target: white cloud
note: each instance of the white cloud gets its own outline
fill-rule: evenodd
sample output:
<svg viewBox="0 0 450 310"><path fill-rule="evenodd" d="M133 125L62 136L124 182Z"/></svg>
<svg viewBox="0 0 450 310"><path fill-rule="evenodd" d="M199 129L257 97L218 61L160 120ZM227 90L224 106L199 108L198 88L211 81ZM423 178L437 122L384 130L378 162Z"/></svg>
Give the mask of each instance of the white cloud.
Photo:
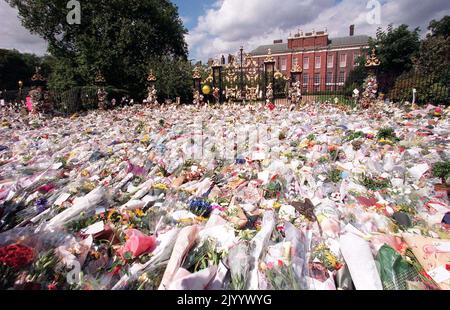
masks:
<svg viewBox="0 0 450 310"><path fill-rule="evenodd" d="M275 39L281 39L286 40L289 34L301 29L308 32L313 29L321 30L327 27L330 37L347 36L350 24L356 24L356 34L374 35L378 27L385 27L392 22L394 26L404 23L414 27L418 26L425 31L430 19L438 19L450 13L450 9L446 0L432 0L418 2L414 0L381 0L381 24L369 24L366 17L370 10L367 8L368 0L315 0L220 0L212 8L207 10L204 15L199 17L196 26L186 38L190 48L191 57L204 60L222 54L235 53L242 44L248 52L260 44L269 44Z"/></svg>
<svg viewBox="0 0 450 310"><path fill-rule="evenodd" d="M37 36L33 35L21 25L17 10L12 8L4 1L0 0L0 48L12 49L16 49L22 52L34 53L40 55L44 55L47 49L47 44L44 40Z"/></svg>

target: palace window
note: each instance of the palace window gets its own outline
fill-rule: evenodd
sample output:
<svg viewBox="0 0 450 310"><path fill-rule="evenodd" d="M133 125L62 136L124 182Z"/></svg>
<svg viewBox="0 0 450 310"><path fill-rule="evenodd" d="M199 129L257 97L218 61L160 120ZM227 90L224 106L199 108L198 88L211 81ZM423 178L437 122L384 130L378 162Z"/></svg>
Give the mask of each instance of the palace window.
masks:
<svg viewBox="0 0 450 310"><path fill-rule="evenodd" d="M304 73L303 76L303 83L305 86L308 85L309 79L308 73Z"/></svg>
<svg viewBox="0 0 450 310"><path fill-rule="evenodd" d="M281 58L281 69L282 71L286 71L287 69L287 62L286 58L282 57L284 58Z"/></svg>
<svg viewBox="0 0 450 310"><path fill-rule="evenodd" d="M294 56L292 62L292 66L294 67L298 65L298 58Z"/></svg>
<svg viewBox="0 0 450 310"><path fill-rule="evenodd" d="M333 60L333 55L328 55L327 60L327 67L329 68L333 68L333 62L334 58Z"/></svg>
<svg viewBox="0 0 450 310"><path fill-rule="evenodd" d="M316 56L315 59L315 67L316 69L320 69L321 67L321 58L320 56Z"/></svg>
<svg viewBox="0 0 450 310"><path fill-rule="evenodd" d="M320 85L320 73L315 73L314 76L314 84L316 85Z"/></svg>
<svg viewBox="0 0 450 310"><path fill-rule="evenodd" d="M304 57L303 62L303 68L304 70L308 70L309 68L309 57L305 56L307 57Z"/></svg>
<svg viewBox="0 0 450 310"><path fill-rule="evenodd" d="M346 67L347 65L347 54L341 54L340 57L340 67Z"/></svg>
<svg viewBox="0 0 450 310"><path fill-rule="evenodd" d="M345 71L340 71L338 79L338 83L341 84L343 84L345 81Z"/></svg>
<svg viewBox="0 0 450 310"><path fill-rule="evenodd" d="M333 76L332 72L327 72L326 77L326 83L329 84L333 83Z"/></svg>

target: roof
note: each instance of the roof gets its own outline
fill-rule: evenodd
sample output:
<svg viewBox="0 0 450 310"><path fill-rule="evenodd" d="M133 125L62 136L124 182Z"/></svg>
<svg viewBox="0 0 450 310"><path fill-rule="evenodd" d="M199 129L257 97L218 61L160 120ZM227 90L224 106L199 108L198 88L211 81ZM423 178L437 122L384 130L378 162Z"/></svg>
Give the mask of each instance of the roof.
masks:
<svg viewBox="0 0 450 310"><path fill-rule="evenodd" d="M332 48L337 47L341 47L359 45L367 45L369 40L369 36L365 35L360 35L356 36L353 36L341 37L330 39L331 42L328 46Z"/></svg>
<svg viewBox="0 0 450 310"><path fill-rule="evenodd" d="M272 54L284 53L285 52L289 51L287 43L281 43L277 44L265 45L260 46L251 52L252 55L266 55L268 51L268 49L271 49Z"/></svg>
<svg viewBox="0 0 450 310"><path fill-rule="evenodd" d="M357 36L353 36L341 37L329 39L329 43L327 47L330 48L346 47L353 46L361 46L368 45L369 36L365 35L359 35ZM280 44L261 45L254 50L249 54L256 55L266 55L269 49L271 49L272 54L277 54L297 51L300 50L304 50L306 49L289 49L287 43L278 43ZM307 48L306 50L312 50L315 48Z"/></svg>

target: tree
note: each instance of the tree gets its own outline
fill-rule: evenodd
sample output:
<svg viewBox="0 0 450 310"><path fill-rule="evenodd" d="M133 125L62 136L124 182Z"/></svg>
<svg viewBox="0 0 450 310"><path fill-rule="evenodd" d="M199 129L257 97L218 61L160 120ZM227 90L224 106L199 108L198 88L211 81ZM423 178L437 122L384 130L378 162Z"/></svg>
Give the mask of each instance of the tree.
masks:
<svg viewBox="0 0 450 310"><path fill-rule="evenodd" d="M430 23L428 28L430 32L422 42L420 47L420 51L418 55L414 60L417 69L420 73L434 78L445 85L449 85L450 79L450 16L446 16L439 21L432 20Z"/></svg>
<svg viewBox="0 0 450 310"><path fill-rule="evenodd" d="M450 16L446 15L440 20L439 21L433 20L430 22L428 29L431 32L426 37L439 36L449 37L450 35Z"/></svg>
<svg viewBox="0 0 450 310"><path fill-rule="evenodd" d="M12 6L18 8L23 25L33 33L38 34L49 43L49 52L56 57L55 70L51 80L51 84L62 89L67 89L74 85L81 85L92 84L97 70L101 70L109 84L119 88L124 88L133 93L141 93L145 86L145 79L149 63L154 59L163 56L184 60L187 58L187 46L183 37L187 32L182 23L176 7L168 0L107 0L81 1L81 24L69 25L65 19L70 10L66 8L67 0L5 0Z"/></svg>
<svg viewBox="0 0 450 310"><path fill-rule="evenodd" d="M408 29L408 26L403 24L396 28L391 25L388 26L386 31L379 28L376 35L376 38L370 40L371 48L376 48L377 56L380 60L381 64L378 70L379 90L382 92L386 92L394 83L396 78L405 72L409 71L413 66L413 56L418 52L420 45L419 33L420 29L416 28L412 31Z"/></svg>
<svg viewBox="0 0 450 310"><path fill-rule="evenodd" d="M192 72L193 68L190 63L182 59L165 56L153 59L150 63L149 66L154 72L157 78L156 87L158 91L158 99L161 103L162 99L170 99L174 100L176 97L180 97L183 103L187 103L192 102Z"/></svg>
<svg viewBox="0 0 450 310"><path fill-rule="evenodd" d="M25 87L30 85L32 76L35 71L35 67L41 67L41 71L44 76L49 76L51 72L51 67L50 63L53 58L49 56L39 57L33 54L21 53L16 50L12 50L0 49L0 89L14 90L18 88L18 81L22 81Z"/></svg>
<svg viewBox="0 0 450 310"><path fill-rule="evenodd" d="M353 70L350 72L348 77L345 83L344 89L346 89L352 91L356 88L361 89L362 89L363 83L367 76L367 71L365 67L366 59L364 55L357 57L356 61L358 64L358 66L355 66Z"/></svg>

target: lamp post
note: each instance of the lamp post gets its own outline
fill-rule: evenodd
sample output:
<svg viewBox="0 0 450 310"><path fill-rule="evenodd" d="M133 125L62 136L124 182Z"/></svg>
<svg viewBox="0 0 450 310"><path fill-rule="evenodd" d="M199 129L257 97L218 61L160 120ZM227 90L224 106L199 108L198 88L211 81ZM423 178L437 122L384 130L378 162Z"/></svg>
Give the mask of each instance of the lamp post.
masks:
<svg viewBox="0 0 450 310"><path fill-rule="evenodd" d="M100 70L99 70L96 75L95 80L95 85L97 86L97 90L98 108L102 110L106 108L106 103L107 93L105 90L106 80Z"/></svg>
<svg viewBox="0 0 450 310"><path fill-rule="evenodd" d="M193 81L194 92L195 91L201 91L201 76L200 69L201 68L197 67L193 70L193 77L192 75Z"/></svg>
<svg viewBox="0 0 450 310"><path fill-rule="evenodd" d="M157 102L157 91L155 86L157 79L158 78L154 75L153 70L150 70L150 71L147 77L147 81L148 87L147 86L148 94L147 103L150 104L158 103Z"/></svg>
<svg viewBox="0 0 450 310"><path fill-rule="evenodd" d="M32 100L33 107L33 111L37 113L45 112L46 108L46 100L49 106L50 103L48 97L47 90L46 92L47 83L46 79L41 75L39 67L36 67L35 73L31 79L31 84L33 87L32 91L30 92L30 96Z"/></svg>
<svg viewBox="0 0 450 310"><path fill-rule="evenodd" d="M18 82L19 90L19 99L20 101L22 97L22 93L23 83L20 79Z"/></svg>
<svg viewBox="0 0 450 310"><path fill-rule="evenodd" d="M193 81L193 96L195 104L200 105L203 99L203 97L201 94L202 90L201 89L201 74L200 69L201 68L197 67L193 70L193 77L192 75Z"/></svg>
<svg viewBox="0 0 450 310"><path fill-rule="evenodd" d="M271 49L268 49L268 54L264 61L265 86L264 97L264 99L268 100L272 100L273 98L273 90L274 78L275 64L275 60L272 55L271 53Z"/></svg>
<svg viewBox="0 0 450 310"><path fill-rule="evenodd" d="M373 48L371 54L367 60L365 66L367 68L369 77L370 76L376 76L376 69L380 66L381 62L377 57L376 54L375 48Z"/></svg>
<svg viewBox="0 0 450 310"><path fill-rule="evenodd" d="M244 80L243 63L243 46L241 46L240 51L240 90L241 96L243 96L244 86Z"/></svg>
<svg viewBox="0 0 450 310"><path fill-rule="evenodd" d="M217 100L221 103L223 102L222 97L222 66L217 60L213 63L212 67L213 71L213 94Z"/></svg>

